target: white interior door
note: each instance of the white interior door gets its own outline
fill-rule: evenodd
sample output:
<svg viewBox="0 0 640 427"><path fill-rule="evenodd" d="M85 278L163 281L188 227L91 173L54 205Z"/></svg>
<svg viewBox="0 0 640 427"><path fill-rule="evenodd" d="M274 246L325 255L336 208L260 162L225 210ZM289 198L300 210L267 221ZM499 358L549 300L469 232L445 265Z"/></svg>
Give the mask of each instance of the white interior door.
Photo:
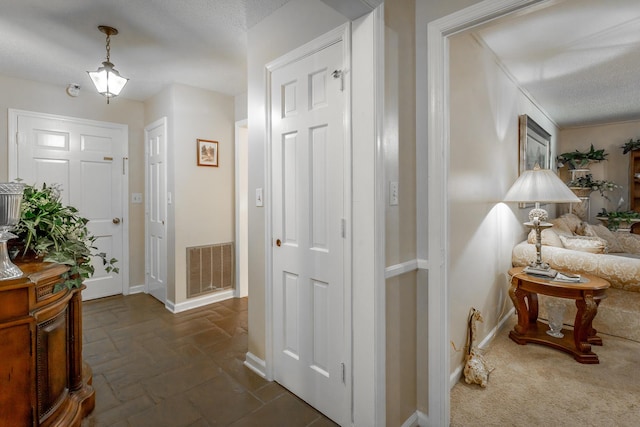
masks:
<svg viewBox="0 0 640 427"><path fill-rule="evenodd" d="M163 303L166 303L167 248L166 235L166 154L167 122L166 117L153 123L145 128L146 153L146 186L145 190L147 197L145 216L146 226L146 288L147 292Z"/></svg>
<svg viewBox="0 0 640 427"><path fill-rule="evenodd" d="M97 239L95 243L98 250L118 260L119 274L106 272L100 259L94 259L95 274L92 278L85 280L87 288L82 294L84 300L122 293L128 268L123 268L128 262L124 249L128 218L123 196L127 191L127 173L126 160L128 141L128 127L123 125L12 110L10 121L16 120L17 134L17 147L9 153L12 166L10 172L10 179L21 178L26 184L59 184L62 189L62 200L64 204L76 207L82 216L90 220L86 226Z"/></svg>
<svg viewBox="0 0 640 427"><path fill-rule="evenodd" d="M350 401L347 379L350 361L347 320L350 316L350 309L345 301L345 182L345 117L347 94L340 71L344 69L344 42L341 41L271 72L272 179L273 285L273 327L274 379L338 423L345 425L349 422Z"/></svg>

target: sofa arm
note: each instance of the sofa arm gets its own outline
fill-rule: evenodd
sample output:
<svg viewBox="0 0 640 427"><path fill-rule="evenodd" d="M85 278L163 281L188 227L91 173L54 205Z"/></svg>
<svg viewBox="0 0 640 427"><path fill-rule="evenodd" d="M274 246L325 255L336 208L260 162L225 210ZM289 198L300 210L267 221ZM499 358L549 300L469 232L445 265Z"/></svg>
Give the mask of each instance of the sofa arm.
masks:
<svg viewBox="0 0 640 427"><path fill-rule="evenodd" d="M640 254L640 235L624 232L616 232L616 239L622 248L624 253L636 254Z"/></svg>

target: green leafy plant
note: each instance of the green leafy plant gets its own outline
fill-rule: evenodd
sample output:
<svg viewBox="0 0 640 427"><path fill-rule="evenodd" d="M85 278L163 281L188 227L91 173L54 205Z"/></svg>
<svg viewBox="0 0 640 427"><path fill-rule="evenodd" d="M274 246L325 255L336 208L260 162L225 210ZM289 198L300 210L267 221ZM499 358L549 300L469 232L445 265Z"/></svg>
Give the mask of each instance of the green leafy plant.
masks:
<svg viewBox="0 0 640 427"><path fill-rule="evenodd" d="M602 208L601 212L598 213L597 218L602 218L607 220L607 226L610 230L614 231L619 228L621 223L626 222L632 222L629 220L640 220L640 212L632 211L613 211L609 212L604 208Z"/></svg>
<svg viewBox="0 0 640 427"><path fill-rule="evenodd" d="M593 180L592 174L586 174L586 175L576 178L573 180L568 182L567 185L572 188L584 188L599 192L601 196L608 200L610 200L606 193L607 192L612 192L616 189L621 187L615 183L611 181L603 180Z"/></svg>
<svg viewBox="0 0 640 427"><path fill-rule="evenodd" d="M21 207L21 217L13 232L19 236L18 241L24 243L23 255L31 251L46 261L68 265L70 268L64 276L65 281L59 287L65 286L69 288L80 287L85 279L90 277L96 272L91 260L96 257L101 260L107 272L119 273L115 258L108 259L106 254L98 251L95 245L96 237L91 234L87 227L88 219L81 217L77 209L70 206L64 206L61 201L60 190L58 185L47 186L45 183L41 188L25 185Z"/></svg>
<svg viewBox="0 0 640 427"><path fill-rule="evenodd" d="M570 169L579 169L584 168L591 163L596 163L605 160L609 153L605 153L605 149L596 150L592 143L588 152L583 152L576 150L572 152L562 153L556 157L558 167L563 167L564 165L568 165Z"/></svg>
<svg viewBox="0 0 640 427"><path fill-rule="evenodd" d="M640 138L637 139L639 140L633 141L635 140L631 139L621 147L623 150L623 154L627 154L629 152L633 151L640 150Z"/></svg>

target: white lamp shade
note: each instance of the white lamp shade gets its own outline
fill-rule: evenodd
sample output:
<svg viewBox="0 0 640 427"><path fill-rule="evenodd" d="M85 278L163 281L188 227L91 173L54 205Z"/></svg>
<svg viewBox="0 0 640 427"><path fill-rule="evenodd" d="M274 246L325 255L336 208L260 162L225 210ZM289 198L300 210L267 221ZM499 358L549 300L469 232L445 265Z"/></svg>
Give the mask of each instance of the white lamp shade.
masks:
<svg viewBox="0 0 640 427"><path fill-rule="evenodd" d="M537 202L544 203L579 203L580 200L558 176L552 170L536 168L530 170L524 171L510 188L503 200L505 202L533 203Z"/></svg>
<svg viewBox="0 0 640 427"><path fill-rule="evenodd" d="M108 98L114 97L119 95L121 91L128 81L128 79L120 76L119 72L113 68L113 64L107 61L105 61L102 66L96 71L91 71L87 72L99 93Z"/></svg>

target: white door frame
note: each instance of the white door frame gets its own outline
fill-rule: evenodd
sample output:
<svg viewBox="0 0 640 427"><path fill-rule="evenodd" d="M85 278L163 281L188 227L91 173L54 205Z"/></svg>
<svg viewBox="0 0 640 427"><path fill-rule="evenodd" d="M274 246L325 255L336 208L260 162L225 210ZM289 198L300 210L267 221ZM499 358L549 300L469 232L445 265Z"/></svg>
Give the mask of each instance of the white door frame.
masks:
<svg viewBox="0 0 640 427"><path fill-rule="evenodd" d="M8 108L8 177L9 181L13 180L17 178L18 164L18 152L17 148L18 140L18 131L17 120L18 116L28 116L46 119L67 121L84 125L117 128L124 130L125 140L122 147L123 165L123 176L121 188L122 206L122 260L118 260L119 275L122 275L122 294L127 296L130 292L129 279L129 265L130 261L129 252L129 215L128 192L129 176L128 165L128 125L110 122L100 121L67 116Z"/></svg>
<svg viewBox="0 0 640 427"><path fill-rule="evenodd" d="M418 95L416 105L417 161L421 163L427 162L429 168L417 168L418 204L418 253L420 258L429 256L425 265L428 272L428 325L426 329L419 323L418 334L427 334L428 341L428 425L448 425L450 418L450 391L448 279L450 265L449 254L449 215L448 176L450 143L449 37L483 23L547 0L486 0L431 22L426 0L416 3L416 91Z"/></svg>
<svg viewBox="0 0 640 427"><path fill-rule="evenodd" d="M235 262L236 266L235 277L235 297L244 297L248 295L248 277L247 258L241 254L247 250L248 242L248 237L246 233L242 233L242 228L246 228L248 224L248 212L243 213L241 210L241 201L244 197L248 209L249 200L248 193L248 187L242 188L241 184L241 177L248 183L248 172L245 164L245 169L241 168L241 163L243 160L243 152L247 150L248 141L248 137L243 139L240 136L240 129L248 127L248 119L235 122L235 246ZM242 146L244 143L244 151Z"/></svg>
<svg viewBox="0 0 640 427"><path fill-rule="evenodd" d="M267 120L266 119L265 193L263 197L265 208L265 253L266 257L265 272L265 341L266 351L265 368L266 378L270 380L274 379L274 358L273 339L274 333L273 310L273 268L272 203L272 164L271 89L271 75L273 71L312 54L340 41L344 42L344 63L346 68L350 69L351 57L351 49L350 24L347 23L288 53L266 65L265 72L265 87L266 93L265 100ZM352 197L351 190L352 176L350 114L351 109L350 96L347 96L346 105L345 130L345 147L344 151L345 167L345 216L347 220L344 258L344 281L346 314L345 319L345 341L346 354L350 361L348 365L353 365L352 358L352 281L351 277L352 251L351 224L352 220L351 203ZM348 390L347 394L352 401L352 383L347 381ZM350 91L350 85L347 80L350 73L346 73L345 82L345 91ZM351 378L352 374L348 373L347 378Z"/></svg>
<svg viewBox="0 0 640 427"><path fill-rule="evenodd" d="M166 115L145 126L144 131L144 187L145 191L144 204L144 224L145 230L144 237L145 259L145 280L144 287L145 293L149 294L149 283L150 261L149 238L148 221L150 212L149 181L149 158L148 135L149 129L153 129L162 126L165 137L165 142L163 146L164 151L163 155L164 161L163 167L164 171L163 175L164 179L164 183L163 187L165 191L165 214L167 211L166 201L167 183L167 172L168 120ZM165 307L168 301L167 288L167 273L165 270ZM167 231L166 218L165 219L165 245L168 245L166 235ZM168 254L168 248L165 246L165 254Z"/></svg>

